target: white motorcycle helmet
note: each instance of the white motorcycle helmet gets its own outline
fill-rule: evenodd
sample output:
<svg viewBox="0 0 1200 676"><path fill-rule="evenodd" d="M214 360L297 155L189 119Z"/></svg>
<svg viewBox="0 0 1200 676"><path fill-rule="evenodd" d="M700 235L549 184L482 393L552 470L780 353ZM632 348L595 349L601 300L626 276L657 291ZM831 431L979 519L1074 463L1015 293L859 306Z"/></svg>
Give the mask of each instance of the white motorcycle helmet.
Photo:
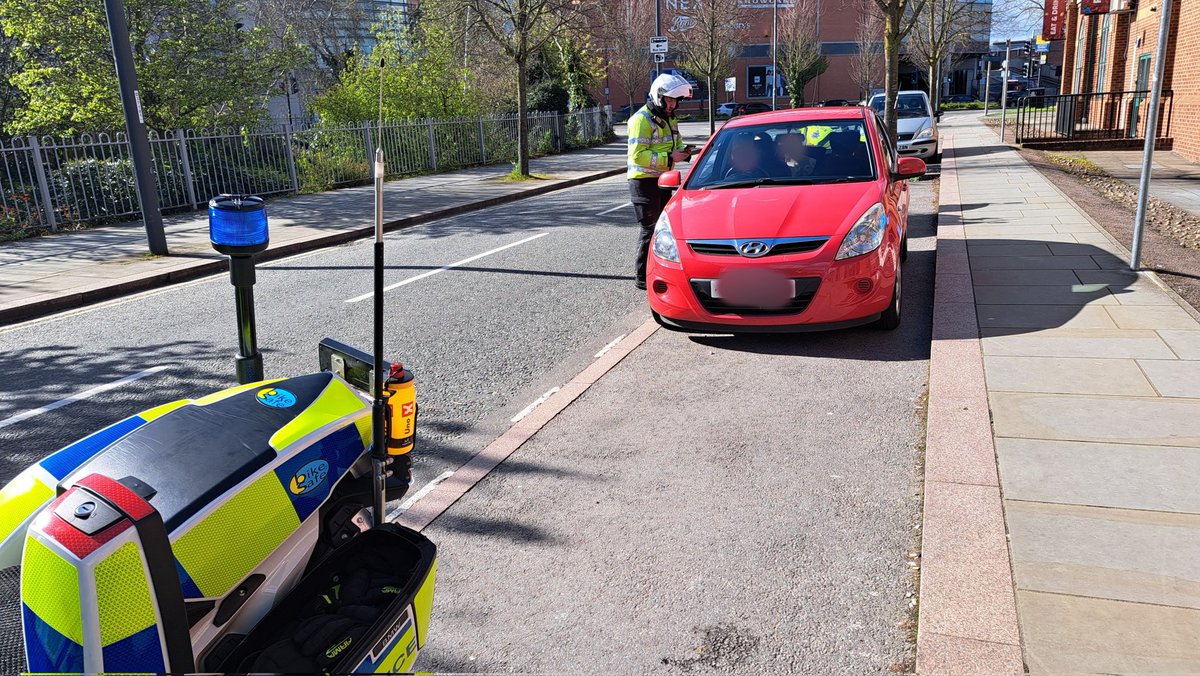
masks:
<svg viewBox="0 0 1200 676"><path fill-rule="evenodd" d="M650 97L654 105L660 108L664 106L664 98L690 98L692 94L692 87L688 81L675 74L664 73L657 76L650 86Z"/></svg>

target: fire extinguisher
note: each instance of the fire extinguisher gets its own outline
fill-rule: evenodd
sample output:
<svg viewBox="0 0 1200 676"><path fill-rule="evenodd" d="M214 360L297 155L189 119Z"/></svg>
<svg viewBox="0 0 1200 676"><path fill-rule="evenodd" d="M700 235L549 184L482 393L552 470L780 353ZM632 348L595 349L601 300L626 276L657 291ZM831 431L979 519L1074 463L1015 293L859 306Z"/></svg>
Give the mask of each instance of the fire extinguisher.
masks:
<svg viewBox="0 0 1200 676"><path fill-rule="evenodd" d="M399 456L409 454L415 446L415 422L417 410L414 374L405 368L403 364L398 362L391 364L388 377L385 383L388 414L387 435L387 452L389 456Z"/></svg>

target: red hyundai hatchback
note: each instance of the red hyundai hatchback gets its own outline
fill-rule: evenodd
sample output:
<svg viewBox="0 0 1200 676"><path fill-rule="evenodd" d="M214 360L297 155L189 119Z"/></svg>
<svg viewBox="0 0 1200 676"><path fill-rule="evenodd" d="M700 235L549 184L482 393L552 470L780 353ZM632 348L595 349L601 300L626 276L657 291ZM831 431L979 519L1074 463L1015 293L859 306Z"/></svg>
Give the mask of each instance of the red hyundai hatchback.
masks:
<svg viewBox="0 0 1200 676"><path fill-rule="evenodd" d="M731 120L704 146L684 181L678 171L666 172L659 180L660 187L679 188L667 204L654 230L647 272L647 291L654 316L666 328L705 332L777 332L838 328L868 324L889 330L899 325L901 305L901 264L907 253L908 179L922 176L926 166L917 158L898 158L880 117L866 107L821 107L760 114Z"/></svg>

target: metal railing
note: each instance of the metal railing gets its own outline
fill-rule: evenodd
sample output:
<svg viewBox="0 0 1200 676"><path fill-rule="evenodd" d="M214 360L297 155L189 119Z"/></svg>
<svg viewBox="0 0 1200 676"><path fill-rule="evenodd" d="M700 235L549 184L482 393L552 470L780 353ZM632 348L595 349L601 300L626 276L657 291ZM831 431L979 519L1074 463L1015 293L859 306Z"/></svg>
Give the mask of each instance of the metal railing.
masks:
<svg viewBox="0 0 1200 676"><path fill-rule="evenodd" d="M1017 143L1036 141L1087 141L1144 140L1147 132L1146 125L1150 103L1150 91L1122 91L1118 92L1100 92L1051 96L1028 96L1018 101L1016 107L1015 139ZM1164 90L1160 104L1159 121L1155 138L1169 138L1173 103L1172 91Z"/></svg>
<svg viewBox="0 0 1200 676"><path fill-rule="evenodd" d="M370 122L345 126L276 127L258 130L176 130L150 133L150 145L160 204L164 211L203 208L211 196L224 193L271 195L315 192L370 182L378 125ZM28 137L0 141L0 241L43 229L52 231L69 224L113 222L141 217L128 143L124 133L114 134L84 134L74 138ZM383 123L381 144L387 160L388 178L513 161L517 158L517 115L494 115L466 118ZM534 157L592 145L606 138L612 127L611 109L592 108L564 114L535 112L529 115L530 150Z"/></svg>

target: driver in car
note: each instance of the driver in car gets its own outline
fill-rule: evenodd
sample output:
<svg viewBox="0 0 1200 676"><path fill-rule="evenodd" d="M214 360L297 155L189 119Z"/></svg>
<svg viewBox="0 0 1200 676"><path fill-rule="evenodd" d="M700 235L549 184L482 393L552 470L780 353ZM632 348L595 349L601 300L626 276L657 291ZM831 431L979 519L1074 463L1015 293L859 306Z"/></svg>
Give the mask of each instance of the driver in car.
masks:
<svg viewBox="0 0 1200 676"><path fill-rule="evenodd" d="M766 178L769 174L761 167L761 152L751 136L739 136L731 141L729 156L730 167L724 178L725 181L739 181Z"/></svg>

